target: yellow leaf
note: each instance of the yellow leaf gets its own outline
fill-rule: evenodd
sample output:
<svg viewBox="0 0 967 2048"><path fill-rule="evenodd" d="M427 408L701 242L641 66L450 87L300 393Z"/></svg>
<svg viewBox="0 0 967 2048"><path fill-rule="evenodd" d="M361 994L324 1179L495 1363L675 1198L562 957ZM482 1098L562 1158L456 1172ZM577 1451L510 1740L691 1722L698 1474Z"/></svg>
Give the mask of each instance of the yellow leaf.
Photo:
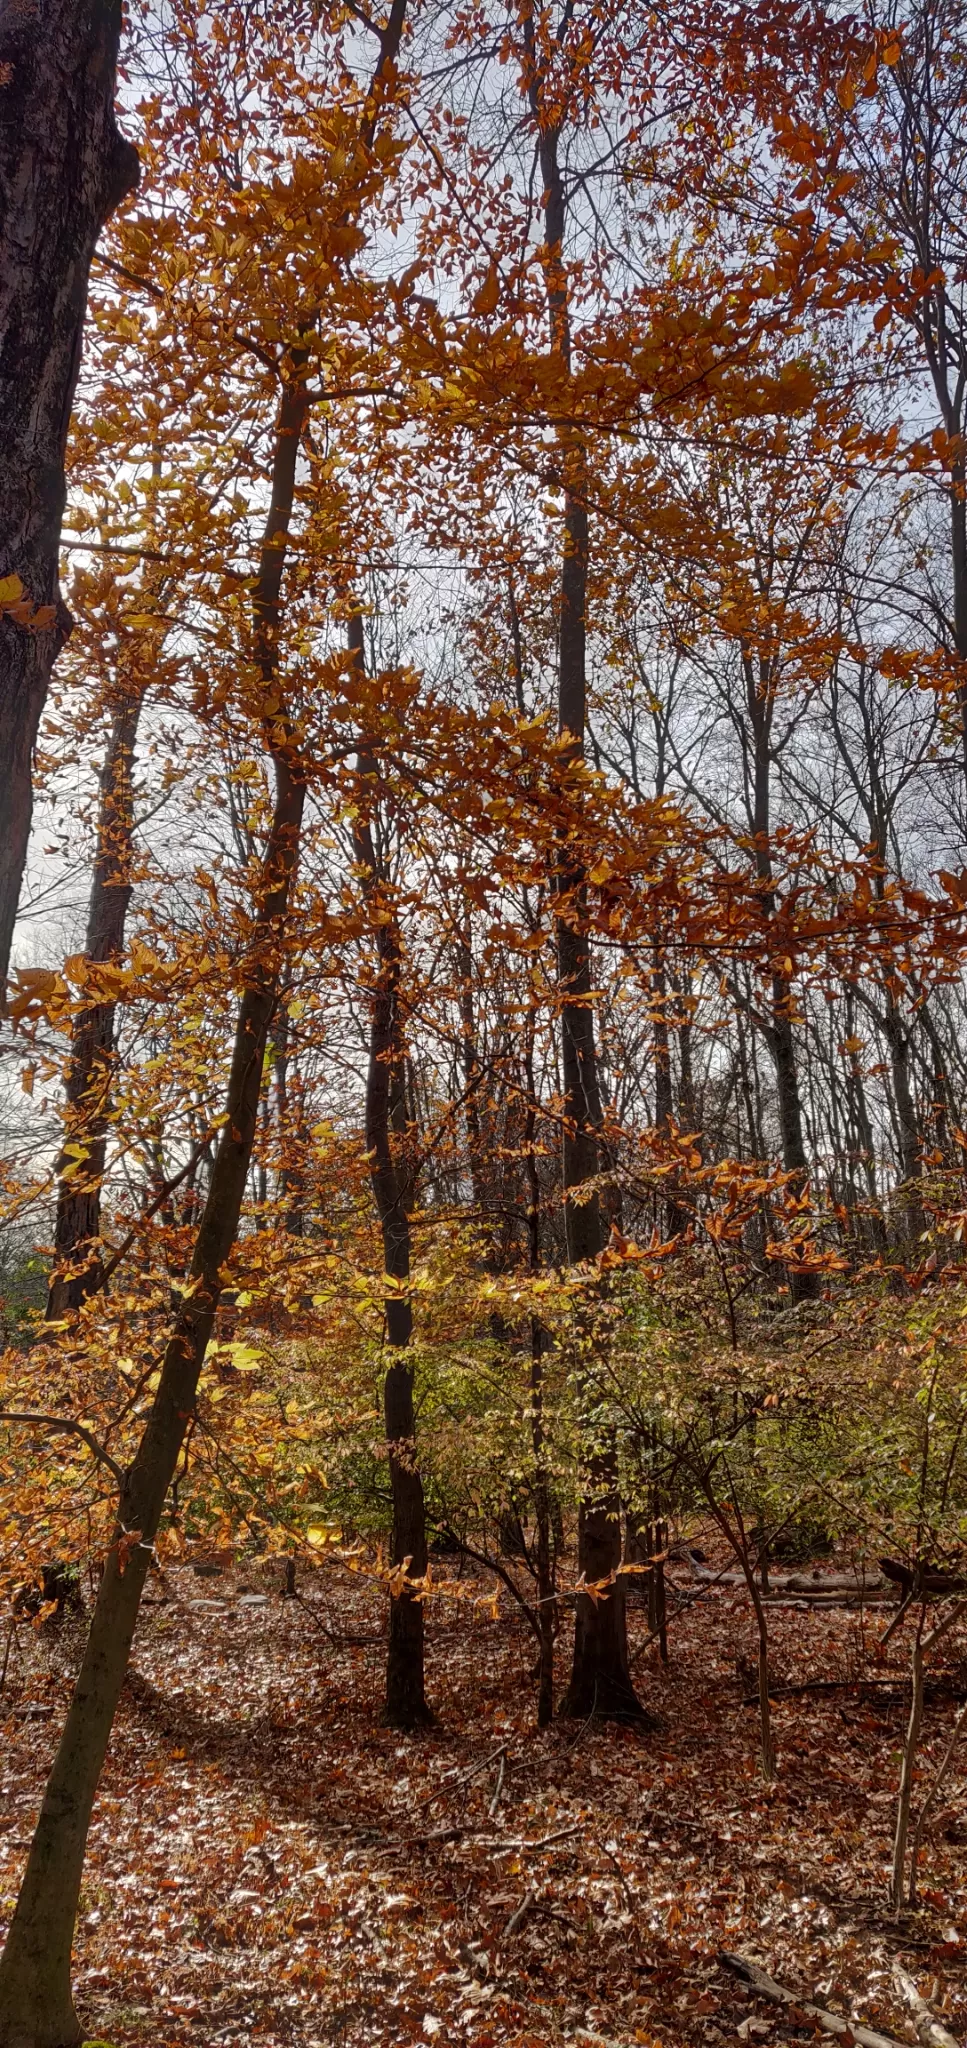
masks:
<svg viewBox="0 0 967 2048"><path fill-rule="evenodd" d="M21 599L24 593L24 585L19 575L12 573L0 579L0 606L15 603Z"/></svg>
<svg viewBox="0 0 967 2048"><path fill-rule="evenodd" d="M36 1070L34 1066L27 1066L22 1070L21 1081L22 1091L29 1096L33 1095Z"/></svg>

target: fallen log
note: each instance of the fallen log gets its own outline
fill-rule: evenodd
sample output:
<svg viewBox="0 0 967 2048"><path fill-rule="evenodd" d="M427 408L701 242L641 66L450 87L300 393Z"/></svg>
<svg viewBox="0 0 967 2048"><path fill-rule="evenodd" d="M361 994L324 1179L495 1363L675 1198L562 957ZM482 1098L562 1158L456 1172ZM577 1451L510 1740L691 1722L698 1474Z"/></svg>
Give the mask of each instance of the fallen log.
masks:
<svg viewBox="0 0 967 2048"><path fill-rule="evenodd" d="M909 2048L895 2037L886 2035L855 2022L851 2022L820 2007L810 2000L800 1997L768 1976L758 1965L743 1957L723 1951L718 1954L719 1963L746 1984L759 1996L783 2007L794 2008L820 2029L860 2048Z"/></svg>
<svg viewBox="0 0 967 2048"><path fill-rule="evenodd" d="M910 2008L918 2038L923 2048L961 2048L953 2034L935 2017L912 1979L903 1969L899 1962L895 1960L893 1967L894 1980L903 1998Z"/></svg>
<svg viewBox="0 0 967 2048"><path fill-rule="evenodd" d="M796 1592L790 1591L760 1595L765 1606L790 1608L800 1611L843 1609L852 1610L862 1607L882 1607L894 1604L888 1591L867 1591L861 1594L854 1592L828 1593L824 1591Z"/></svg>
<svg viewBox="0 0 967 2048"><path fill-rule="evenodd" d="M901 1562L880 1558L880 1570L890 1581L899 1587L904 1598L945 1598L952 1594L967 1592L967 1581L962 1574L936 1567L919 1567L915 1569Z"/></svg>
<svg viewBox="0 0 967 2048"><path fill-rule="evenodd" d="M816 1571L777 1572L770 1570L768 1580L770 1592L828 1595L845 1594L861 1597L870 1594L890 1594L890 1578L882 1573L835 1573ZM692 1564L692 1576L703 1584L717 1583L726 1586L742 1586L746 1584L744 1574L737 1570L713 1571L704 1567Z"/></svg>

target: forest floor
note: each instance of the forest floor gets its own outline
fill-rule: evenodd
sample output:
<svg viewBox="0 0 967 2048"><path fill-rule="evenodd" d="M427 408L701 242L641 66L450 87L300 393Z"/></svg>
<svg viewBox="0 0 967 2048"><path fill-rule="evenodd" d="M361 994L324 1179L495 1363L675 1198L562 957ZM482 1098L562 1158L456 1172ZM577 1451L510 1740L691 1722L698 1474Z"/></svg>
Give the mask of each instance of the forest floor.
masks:
<svg viewBox="0 0 967 2048"><path fill-rule="evenodd" d="M153 1584L94 1817L76 1951L77 2005L90 2035L125 2048L307 2048L460 2043L473 2048L557 2048L562 2042L706 2048L725 2042L786 2043L814 2038L809 2024L751 1996L716 1960L721 1949L750 1956L802 1996L906 2040L914 2036L890 1976L897 1956L956 2034L967 2030L967 1783L956 1764L922 1860L923 1906L894 1919L885 1903L900 1743L907 1710L905 1641L876 1656L883 1612L771 1610L779 1781L767 1790L757 1772L758 1712L748 1704L755 1632L743 1590L721 1586L671 1622L669 1668L648 1648L635 1666L642 1699L661 1724L656 1732L565 1722L537 1731L531 1638L518 1618L439 1600L428 1611L428 1674L440 1728L408 1740L381 1726L380 1594L330 1565L301 1580L302 1599L281 1599L279 1561L206 1579L181 1566ZM0 1707L0 1920L9 1914L69 1683L79 1623L21 1627ZM967 1674L952 1653L927 1709L922 1784L940 1757ZM839 1689L783 1695L780 1682L834 1681ZM632 1641L647 1637L643 1602L630 1601Z"/></svg>

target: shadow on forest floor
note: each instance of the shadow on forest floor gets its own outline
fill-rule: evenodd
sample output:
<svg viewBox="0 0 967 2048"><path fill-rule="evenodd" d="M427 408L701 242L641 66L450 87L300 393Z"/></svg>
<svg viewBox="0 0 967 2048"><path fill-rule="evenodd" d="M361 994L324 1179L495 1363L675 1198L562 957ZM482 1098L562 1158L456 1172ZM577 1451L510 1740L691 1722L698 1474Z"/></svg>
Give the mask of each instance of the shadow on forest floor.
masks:
<svg viewBox="0 0 967 2048"><path fill-rule="evenodd" d="M924 1857L925 1908L895 1924L885 1906L898 1739L905 1713L904 1648L873 1664L862 1615L776 1609L773 1620L779 1783L765 1789L756 1772L756 1714L745 1704L754 1631L740 1595L725 1587L673 1621L669 1670L649 1650L637 1667L643 1699L662 1719L658 1733L564 1722L537 1732L530 1638L514 1616L489 1617L467 1605L429 1610L427 1675L441 1727L406 1739L381 1723L380 1598L364 1583L337 1588L321 1575L305 1603L244 1595L231 1575L207 1601L184 1569L170 1573L171 1599L146 1612L94 1819L76 1950L78 2004L91 2033L126 2048L216 2043L228 2048L466 2044L468 2048L556 2048L564 2042L692 2048L809 2038L720 1968L720 1949L754 1956L777 1978L842 2014L908 2038L890 1975L897 1954L961 2032L967 2022L967 1887L961 1863L966 1814L955 1780ZM0 1795L0 1911L10 1907L68 1684L68 1655L29 1630L26 1668L13 1671ZM922 1764L927 1774L949 1731L952 1706L939 1694L930 1708ZM841 1678L842 1690L784 1693L783 1684ZM632 1637L647 1634L641 1607L631 1605Z"/></svg>

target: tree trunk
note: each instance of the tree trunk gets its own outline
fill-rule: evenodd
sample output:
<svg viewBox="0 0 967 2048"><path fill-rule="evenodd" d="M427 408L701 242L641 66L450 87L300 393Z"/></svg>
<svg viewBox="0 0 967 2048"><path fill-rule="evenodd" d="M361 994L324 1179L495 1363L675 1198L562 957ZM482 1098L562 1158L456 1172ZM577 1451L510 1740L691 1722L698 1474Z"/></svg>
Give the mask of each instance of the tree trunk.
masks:
<svg viewBox="0 0 967 2048"><path fill-rule="evenodd" d="M48 1320L61 1318L98 1287L102 1269L99 1245L101 1200L115 1048L115 1001L105 1000L86 1005L74 1021L66 1087L65 1148L60 1157L54 1244L55 1263L46 1311ZM143 697L139 692L122 702L115 715L101 777L96 851L89 903L84 957L93 964L118 962L124 950L126 917L132 890L130 875L133 822L132 773L135 745Z"/></svg>
<svg viewBox="0 0 967 2048"><path fill-rule="evenodd" d="M0 754L7 782L0 842L0 997L6 986L10 948L31 823L33 751L53 664L70 630L71 619L59 595L59 541L65 501L65 448L79 364L90 266L98 233L111 212L138 181L138 153L119 135L113 110L122 0L37 0L31 6L0 0L0 77L4 78L0 152L0 520L0 701Z"/></svg>
<svg viewBox="0 0 967 2048"><path fill-rule="evenodd" d="M752 739L752 796L750 821L754 836L756 876L770 950L779 944L779 935L774 933L777 908L771 837L771 773L773 762L773 719L777 676L772 660L743 648L742 661L746 690L746 707ZM808 1163L804 1142L802 1104L793 1027L793 997L791 983L785 974L772 970L771 999L766 1037L776 1076L777 1104L784 1169L793 1175L795 1192L802 1193L808 1184ZM817 1274L790 1267L790 1286L793 1303L817 1297L819 1289Z"/></svg>
<svg viewBox="0 0 967 2048"><path fill-rule="evenodd" d="M554 876L563 1087L563 1172L567 1257L572 1264L594 1260L604 1245L598 1190L584 1192L600 1171L599 1136L603 1122L595 1043L586 877L563 847ZM578 1595L571 1679L561 1710L575 1715L643 1716L630 1676L623 1581L615 1576L621 1561L621 1531L614 1441L608 1437L592 1446L587 1459L578 1535L578 1564L588 1583L612 1579L604 1596ZM586 726L586 646L589 530L587 513L586 452L580 435L564 428L559 442L564 484L564 541L561 571L558 682L558 730L567 743L565 764L583 758ZM545 109L532 12L528 9L522 20L529 104L535 125L543 186L544 233L543 264L551 350L571 369L568 287L563 258L567 199L558 156L563 113Z"/></svg>
<svg viewBox="0 0 967 2048"><path fill-rule="evenodd" d="M277 677L282 588L300 442L309 407L303 360L294 351L285 366L273 454L270 498L253 597L253 652L265 686L265 722L276 787L273 817L262 864L221 1129L184 1295L165 1349L159 1383L133 1463L123 1479L115 1535L106 1561L83 1661L45 1794L19 1897L0 1963L0 2048L72 2048L82 2037L70 1994L70 1956L88 1827L127 1663L151 1550L195 1402L198 1382L222 1286L222 1270L234 1244L254 1146L269 1025L286 977L285 930L298 857L306 788L290 720L278 701ZM101 78L102 128L128 177L115 176L114 200L133 182L130 160L115 133L109 92L104 102L104 22L112 23L110 86L117 43L117 9L89 0L101 37L89 51L91 75ZM373 142L382 85L391 89L407 0L393 0L359 133L367 149ZM77 309L75 348L79 339L87 272L85 264ZM64 90L85 98L65 63ZM37 76L47 72L47 47L37 61ZM8 56L0 16L0 59ZM72 381L64 397L64 435ZM42 36L49 43L54 24L45 22ZM47 8L58 21L69 9Z"/></svg>
<svg viewBox="0 0 967 2048"><path fill-rule="evenodd" d="M925 1217L919 1189L922 1168L920 1131L910 1078L910 1047L908 1037L893 991L887 986L885 990L884 1030L889 1051L892 1087L898 1128L901 1181L900 1211L902 1219L902 1234L912 1244L919 1239L925 1228Z"/></svg>
<svg viewBox="0 0 967 2048"><path fill-rule="evenodd" d="M282 1228L291 1236L300 1237L304 1234L305 1217L304 1122L301 1081L293 1071L289 1043L289 1018L283 1001L279 1007L275 1021L273 1065L277 1132L279 1149L278 1198L284 1209Z"/></svg>
<svg viewBox="0 0 967 2048"><path fill-rule="evenodd" d="M534 1464L535 1552L539 1650L538 1695L538 1727L548 1726L553 1717L554 1665L554 1612L555 1574L552 1560L551 1495L546 1453L544 1402L544 1365L545 1334L538 1315L530 1313L531 1370L530 1375L530 1412L531 1442ZM541 1267L541 1194L536 1152L537 1100L534 1067L534 1007L528 1011L525 1063L527 1106L524 1141L527 1182L527 1212L528 1270L535 1277Z"/></svg>
<svg viewBox="0 0 967 2048"><path fill-rule="evenodd" d="M121 1491L116 1529L101 1581L82 1666L46 1790L14 1916L0 1963L0 2048L68 2048L82 2037L71 1999L70 1956L88 1830L96 1790L124 1678L153 1543L196 1398L197 1387L221 1289L222 1270L234 1243L256 1132L264 1053L282 965L282 934L296 862L305 791L284 757L276 756L276 807L262 871L261 895L246 986L241 999L222 1130L191 1264L191 1281L167 1342L158 1387L141 1440Z"/></svg>
<svg viewBox="0 0 967 2048"><path fill-rule="evenodd" d="M679 1117L683 1130L699 1141L701 1136L698 1127L698 1110L692 1060L692 1014L690 978L687 970L683 970L680 981L673 984L678 1001L679 1016L678 1031L679 1053Z"/></svg>
<svg viewBox="0 0 967 2048"><path fill-rule="evenodd" d="M423 1578L428 1564L423 1484L416 1460L413 1367L407 1354L412 1334L412 1309L406 1290L410 1271L409 1184L399 1161L407 1124L404 1084L404 1049L401 1025L401 950L397 919L387 901L386 882L366 806L376 800L378 765L369 748L361 747L356 761L362 801L354 826L354 849L367 905L379 914L374 926L377 972L370 990L370 1038L366 1093L366 1138L372 1189L380 1223L386 1276L393 1285L385 1300L386 1333L391 1356L384 1377L384 1411L392 1497L392 1563L410 1578ZM391 1595L386 1688L386 1715L391 1724L409 1730L433 1719L425 1699L423 1603L406 1583ZM349 647L356 669L364 671L363 622L358 613L349 620Z"/></svg>
<svg viewBox="0 0 967 2048"><path fill-rule="evenodd" d="M967 467L961 452L952 463L950 492L954 643L960 665L961 677L957 690L961 724L962 763L967 796ZM958 416L944 420L948 431L955 437L962 429L962 413L958 407Z"/></svg>
<svg viewBox="0 0 967 2048"><path fill-rule="evenodd" d="M898 1913L903 1904L906 1854L916 1762L923 1717L924 1695L924 1671L923 1628L926 1609L922 1609L913 1645L911 1664L911 1699L909 1716L901 1753L901 1772L896 1811L891 1876L891 1904Z"/></svg>

